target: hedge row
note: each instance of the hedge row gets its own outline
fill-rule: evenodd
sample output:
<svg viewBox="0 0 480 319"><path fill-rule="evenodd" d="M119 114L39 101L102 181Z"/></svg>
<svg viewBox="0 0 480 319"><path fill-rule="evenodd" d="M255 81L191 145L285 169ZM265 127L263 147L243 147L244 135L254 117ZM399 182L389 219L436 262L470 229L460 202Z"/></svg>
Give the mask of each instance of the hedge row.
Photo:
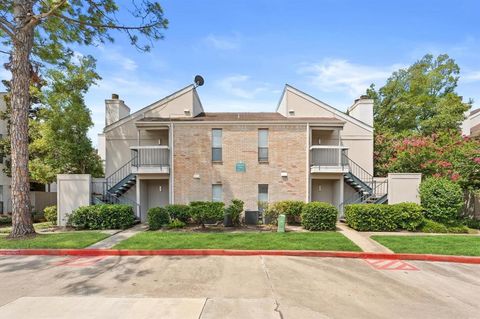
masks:
<svg viewBox="0 0 480 319"><path fill-rule="evenodd" d="M337 220L338 212L337 208L330 204L323 202L312 202L303 205L301 216L302 225L308 230L316 231L335 230Z"/></svg>
<svg viewBox="0 0 480 319"><path fill-rule="evenodd" d="M126 229L133 225L135 221L135 215L132 207L128 205L108 204L98 205L84 206L77 209L70 214L68 222L69 225L78 229Z"/></svg>
<svg viewBox="0 0 480 319"><path fill-rule="evenodd" d="M346 223L352 228L359 231L393 231L401 229L405 230L414 231L418 229L422 224L424 219L422 207L420 205L413 203L401 203L390 205L370 204L359 204L347 205L345 208L345 213Z"/></svg>

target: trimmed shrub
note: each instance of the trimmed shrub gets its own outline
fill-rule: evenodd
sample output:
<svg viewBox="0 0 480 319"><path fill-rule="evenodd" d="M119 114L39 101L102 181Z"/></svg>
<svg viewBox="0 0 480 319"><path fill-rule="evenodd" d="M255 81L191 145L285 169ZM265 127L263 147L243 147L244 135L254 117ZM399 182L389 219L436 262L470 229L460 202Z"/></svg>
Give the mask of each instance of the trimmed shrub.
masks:
<svg viewBox="0 0 480 319"><path fill-rule="evenodd" d="M301 217L302 210L305 204L303 201L293 200L285 200L283 201L279 201L272 204L267 207L265 214L267 216L271 223L276 224L279 215L284 214L287 219L287 223L294 223L300 221Z"/></svg>
<svg viewBox="0 0 480 319"><path fill-rule="evenodd" d="M302 211L301 216L302 224L305 229L314 231L329 230L335 230L336 226L338 211L333 205L327 203L321 202L312 202L304 205Z"/></svg>
<svg viewBox="0 0 480 319"><path fill-rule="evenodd" d="M353 204L345 206L345 213L346 223L352 228L359 231L393 231L397 229L397 219L395 215L395 210L390 207L394 205L374 204Z"/></svg>
<svg viewBox="0 0 480 319"><path fill-rule="evenodd" d="M135 216L132 207L128 205L108 204L103 204L101 205L93 205L80 207L71 213L69 217L68 224L73 227L80 229L125 229L133 225L135 221Z"/></svg>
<svg viewBox="0 0 480 319"><path fill-rule="evenodd" d="M33 211L32 213L31 211L32 222L35 223L44 222L45 220L45 219L43 211Z"/></svg>
<svg viewBox="0 0 480 319"><path fill-rule="evenodd" d="M463 225L458 225L454 226L447 226L447 229L449 233L460 234L467 234L469 233L469 229L467 226Z"/></svg>
<svg viewBox="0 0 480 319"><path fill-rule="evenodd" d="M186 223L185 223L178 219L172 219L168 225L168 228L174 229L178 228L182 228L186 226Z"/></svg>
<svg viewBox="0 0 480 319"><path fill-rule="evenodd" d="M46 220L54 225L57 223L57 206L53 205L55 206L49 206L44 208L44 216Z"/></svg>
<svg viewBox="0 0 480 319"><path fill-rule="evenodd" d="M402 229L410 231L414 231L418 229L422 224L424 219L423 214L423 208L419 205L415 203L398 203L400 204L389 205L390 208L394 210L393 215L398 229Z"/></svg>
<svg viewBox="0 0 480 319"><path fill-rule="evenodd" d="M0 215L0 225L11 225L12 221L12 220L11 216L5 215Z"/></svg>
<svg viewBox="0 0 480 319"><path fill-rule="evenodd" d="M204 228L206 223L215 223L223 220L224 214L224 203L222 202L197 201L190 203L192 219Z"/></svg>
<svg viewBox="0 0 480 319"><path fill-rule="evenodd" d="M150 208L147 213L147 221L150 230L157 230L164 226L169 224L170 222L170 218L168 210L164 207L156 207L154 208Z"/></svg>
<svg viewBox="0 0 480 319"><path fill-rule="evenodd" d="M181 204L171 204L173 205L169 205L165 206L165 208L168 212L171 220L177 219L185 223L188 223L191 217L191 215L190 206Z"/></svg>
<svg viewBox="0 0 480 319"><path fill-rule="evenodd" d="M425 217L432 220L442 223L446 223L453 222L459 218L459 214L463 206L464 200L464 196L461 187L457 184L446 178L435 178L431 177L423 181L420 186L420 194L422 206L425 210Z"/></svg>
<svg viewBox="0 0 480 319"><path fill-rule="evenodd" d="M420 230L421 232L428 233L447 233L448 231L447 227L444 225L435 221L429 219L425 219L423 225Z"/></svg>
<svg viewBox="0 0 480 319"><path fill-rule="evenodd" d="M479 229L480 231L480 221L479 219L465 218L463 221L464 224L468 227L474 229Z"/></svg>
<svg viewBox="0 0 480 319"><path fill-rule="evenodd" d="M244 209L244 202L241 200L237 199L233 199L230 205L226 208L225 209L225 215L230 215L231 217L232 223L235 227L240 225L240 216Z"/></svg>

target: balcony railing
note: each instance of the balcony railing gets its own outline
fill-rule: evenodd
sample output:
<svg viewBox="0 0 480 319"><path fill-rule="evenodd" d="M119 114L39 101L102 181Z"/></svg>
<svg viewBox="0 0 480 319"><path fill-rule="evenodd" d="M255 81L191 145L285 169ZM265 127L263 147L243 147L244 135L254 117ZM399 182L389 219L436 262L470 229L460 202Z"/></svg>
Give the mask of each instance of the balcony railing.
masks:
<svg viewBox="0 0 480 319"><path fill-rule="evenodd" d="M169 171L170 163L170 151L168 146L138 146L134 147L131 147L132 155L132 167L137 169L144 168L149 168L165 170Z"/></svg>
<svg viewBox="0 0 480 319"><path fill-rule="evenodd" d="M342 171L347 168L347 162L342 154L346 153L347 148L343 146L335 146L318 145L310 147L310 163L312 171L325 169L326 170L336 169Z"/></svg>

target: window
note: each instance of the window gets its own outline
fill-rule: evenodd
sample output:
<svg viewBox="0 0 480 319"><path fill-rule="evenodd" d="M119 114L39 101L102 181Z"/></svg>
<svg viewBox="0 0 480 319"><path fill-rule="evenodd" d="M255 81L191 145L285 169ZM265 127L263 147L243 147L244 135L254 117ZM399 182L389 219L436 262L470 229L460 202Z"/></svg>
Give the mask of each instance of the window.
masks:
<svg viewBox="0 0 480 319"><path fill-rule="evenodd" d="M212 129L212 161L215 162L221 162L222 160L222 129Z"/></svg>
<svg viewBox="0 0 480 319"><path fill-rule="evenodd" d="M222 184L212 184L212 201L215 202L223 202L223 195Z"/></svg>
<svg viewBox="0 0 480 319"><path fill-rule="evenodd" d="M266 207L268 203L268 184L259 184L258 187L258 207L259 211L263 212L263 211Z"/></svg>
<svg viewBox="0 0 480 319"><path fill-rule="evenodd" d="M258 132L258 161L261 162L268 162L268 129L259 129Z"/></svg>

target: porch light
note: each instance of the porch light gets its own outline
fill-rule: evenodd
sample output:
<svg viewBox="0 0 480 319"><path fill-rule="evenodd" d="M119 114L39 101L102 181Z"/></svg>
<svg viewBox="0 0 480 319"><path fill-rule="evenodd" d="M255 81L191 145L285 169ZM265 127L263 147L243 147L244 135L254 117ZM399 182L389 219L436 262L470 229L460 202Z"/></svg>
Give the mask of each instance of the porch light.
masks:
<svg viewBox="0 0 480 319"><path fill-rule="evenodd" d="M288 177L288 173L284 171L281 172L281 177Z"/></svg>
<svg viewBox="0 0 480 319"><path fill-rule="evenodd" d="M200 179L200 175L197 173L196 172L193 176L194 179Z"/></svg>

